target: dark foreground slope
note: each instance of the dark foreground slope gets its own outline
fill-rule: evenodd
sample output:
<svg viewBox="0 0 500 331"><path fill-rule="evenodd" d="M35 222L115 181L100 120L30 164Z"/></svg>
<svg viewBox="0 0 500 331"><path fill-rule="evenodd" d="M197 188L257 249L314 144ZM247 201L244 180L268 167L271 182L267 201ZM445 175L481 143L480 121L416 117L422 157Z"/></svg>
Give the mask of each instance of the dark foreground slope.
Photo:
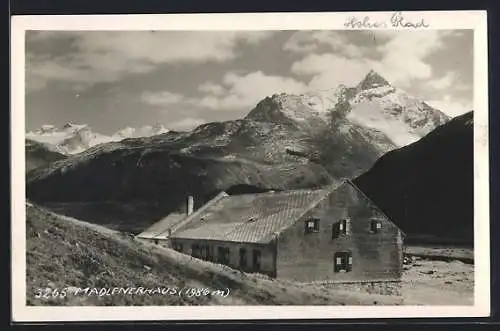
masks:
<svg viewBox="0 0 500 331"><path fill-rule="evenodd" d="M288 282L273 280L261 275L247 274L222 266L199 260L171 250L157 246L139 243L130 237L102 227L52 213L35 205L27 204L26 234L27 264L27 305L229 305L371 305L375 304L396 305L402 302L400 297L386 296L340 291L313 286L306 287ZM227 291L229 287L229 295L222 297L216 293L199 297L184 295L163 295L147 294L139 295L121 294L99 296L76 290L88 288L117 288L131 287L148 289L168 287L180 289L186 287ZM48 287L56 289L68 288L66 297L48 299L36 298L37 291Z"/></svg>
<svg viewBox="0 0 500 331"><path fill-rule="evenodd" d="M473 244L473 112L468 112L439 127L416 143L387 153L367 172L355 179L355 183L409 235L408 240L429 241Z"/></svg>

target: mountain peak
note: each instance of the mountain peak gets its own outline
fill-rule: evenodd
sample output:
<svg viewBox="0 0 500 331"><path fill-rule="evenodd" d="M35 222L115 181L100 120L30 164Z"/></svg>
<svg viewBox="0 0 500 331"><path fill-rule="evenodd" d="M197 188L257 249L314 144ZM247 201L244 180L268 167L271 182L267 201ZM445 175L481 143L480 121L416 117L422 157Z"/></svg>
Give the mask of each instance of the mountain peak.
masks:
<svg viewBox="0 0 500 331"><path fill-rule="evenodd" d="M383 86L390 86L390 83L384 78L379 74L372 69L368 73L362 81L357 85L360 90L364 90Z"/></svg>
<svg viewBox="0 0 500 331"><path fill-rule="evenodd" d="M63 131L64 130L77 131L86 128L88 128L88 125L86 124L76 124L69 122L62 126Z"/></svg>

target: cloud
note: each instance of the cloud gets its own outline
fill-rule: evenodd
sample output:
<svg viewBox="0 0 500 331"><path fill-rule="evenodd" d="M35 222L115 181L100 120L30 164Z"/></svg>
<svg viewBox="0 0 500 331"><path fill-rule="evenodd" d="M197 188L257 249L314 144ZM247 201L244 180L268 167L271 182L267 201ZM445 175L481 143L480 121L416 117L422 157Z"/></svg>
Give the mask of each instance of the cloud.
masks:
<svg viewBox="0 0 500 331"><path fill-rule="evenodd" d="M223 76L221 84L217 84L213 82L206 82L200 85L197 89L201 92L201 96L195 97L187 97L170 91L150 92L146 92L141 95L141 101L152 105L159 106L171 105L175 104L180 108L204 108L214 110L240 110L249 109L255 106L259 101L268 96L277 93L285 93L298 94L307 91L307 86L303 83L292 78L279 76L267 75L260 71L243 74L242 73L230 72Z"/></svg>
<svg viewBox="0 0 500 331"><path fill-rule="evenodd" d="M162 91L160 92L144 92L141 96L141 100L146 103L157 106L164 106L173 104L181 102L185 98L180 94L167 91Z"/></svg>
<svg viewBox="0 0 500 331"><path fill-rule="evenodd" d="M212 82L206 82L204 83L198 87L198 90L201 92L216 95L220 95L224 93L225 92L225 88L222 86L218 84L216 84Z"/></svg>
<svg viewBox="0 0 500 331"><path fill-rule="evenodd" d="M433 67L426 62L429 55L445 47L444 39L450 36L457 36L451 31L429 30L427 31L378 31L358 34L356 38L349 38L350 34L327 31L323 31L311 33L296 33L285 44L284 49L300 53L309 53L292 65L292 72L299 75L313 75L309 84L315 88L333 88L339 83L350 85L357 83L370 69L374 69L392 83L405 88L415 79L430 79L433 74ZM360 37L370 37L380 45L370 49L362 44ZM331 51L317 52L320 44L329 45ZM359 39L356 43L350 40Z"/></svg>
<svg viewBox="0 0 500 331"><path fill-rule="evenodd" d="M392 82L404 86L408 86L413 79L428 79L432 77L433 73L433 68L427 61L427 57L446 46L445 38L454 34L452 31L443 30L409 31L392 31L392 33L385 32L382 38L387 41L376 48L382 55L382 59L375 69Z"/></svg>
<svg viewBox="0 0 500 331"><path fill-rule="evenodd" d="M448 72L440 78L428 81L427 85L431 88L439 90L451 89L458 92L467 91L472 91L472 85L463 83L455 72Z"/></svg>
<svg viewBox="0 0 500 331"><path fill-rule="evenodd" d="M223 85L225 85L225 92L218 95L211 94L205 95L200 98L195 98L190 101L195 104L212 109L223 110L233 110L253 107L262 99L270 95L281 92L294 94L301 93L307 90L307 86L303 83L292 78L279 76L267 75L260 71L243 74L239 74L232 72L225 75L223 79Z"/></svg>
<svg viewBox="0 0 500 331"><path fill-rule="evenodd" d="M171 123L168 124L169 128L173 129L174 130L186 131L191 130L198 126L203 124L207 122L206 121L202 119L198 118L183 118L185 119Z"/></svg>
<svg viewBox="0 0 500 331"><path fill-rule="evenodd" d="M310 75L312 77L308 85L312 89L326 89L333 88L341 84L348 86L356 85L368 72L374 64L370 61L365 59L351 59L335 54L327 53L322 55L312 54L293 64L291 69L294 74L301 75Z"/></svg>
<svg viewBox="0 0 500 331"><path fill-rule="evenodd" d="M28 81L37 82L27 86L37 88L43 88L48 81L60 81L79 84L82 89L100 82L111 82L119 79L124 75L132 73L145 73L151 71L161 64L174 63L191 63L222 62L230 60L238 56L237 45L244 43L255 44L271 36L272 32L247 31L237 32L200 32L178 31L173 32L131 31L124 32L118 31L53 32L48 31L31 34L27 41L27 49L30 55L27 64L29 68L27 75ZM44 43L58 41L66 46L67 50L64 55L55 55L48 52L42 52Z"/></svg>
<svg viewBox="0 0 500 331"><path fill-rule="evenodd" d="M207 109L224 111L229 110L245 110L254 107L259 101L268 96L277 93L285 93L298 94L306 92L308 88L305 84L292 78L279 76L267 75L260 71L246 73L228 72L222 79L220 84L212 82L206 82L200 85L197 89L201 92L201 96L195 97L187 97L180 94L169 91L149 92L145 92L140 96L141 101L151 105L157 106L176 105L180 108L198 109L203 108Z"/></svg>
<svg viewBox="0 0 500 331"><path fill-rule="evenodd" d="M354 44L350 42L345 32L329 31L302 31L294 33L285 43L282 50L290 51L296 53L310 53L319 49L320 45L327 46L330 51L337 52L349 57L358 57L363 55L363 46Z"/></svg>
<svg viewBox="0 0 500 331"><path fill-rule="evenodd" d="M452 72L450 72L438 79L435 79L428 82L429 86L435 89L446 89L450 87L453 83L453 82L456 78L456 75Z"/></svg>
<svg viewBox="0 0 500 331"><path fill-rule="evenodd" d="M446 95L440 100L430 100L425 102L435 108L440 110L449 116L453 117L461 115L472 110L473 110L473 106L472 101L464 98L454 98L450 95Z"/></svg>

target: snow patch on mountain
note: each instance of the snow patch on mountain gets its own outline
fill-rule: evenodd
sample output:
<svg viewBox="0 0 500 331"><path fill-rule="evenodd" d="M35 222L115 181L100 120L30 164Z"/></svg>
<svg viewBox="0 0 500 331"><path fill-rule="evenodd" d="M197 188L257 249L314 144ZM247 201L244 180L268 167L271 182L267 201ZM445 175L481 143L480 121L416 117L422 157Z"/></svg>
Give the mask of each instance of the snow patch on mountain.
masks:
<svg viewBox="0 0 500 331"><path fill-rule="evenodd" d="M161 125L149 126L145 126L138 129L128 127L109 136L93 132L89 126L85 124L78 124L68 123L60 128L49 124L43 125L37 130L26 133L26 138L44 144L50 150L66 155L77 154L97 145L112 142L116 142L128 138L147 137L165 133L170 131Z"/></svg>
<svg viewBox="0 0 500 331"><path fill-rule="evenodd" d="M360 83L353 87L342 85L332 89L312 91L299 95L280 93L264 99L250 112L246 118L259 121L271 121L279 123L292 122L302 129L310 131L319 130L334 121L345 119L352 123L368 129L380 132L379 139L384 135L388 138L398 147L405 146L416 141L449 120L448 116L419 99L412 96L404 90L391 86L387 81L372 69ZM381 147L390 147L385 141Z"/></svg>
<svg viewBox="0 0 500 331"><path fill-rule="evenodd" d="M169 132L169 130L162 125L156 125L154 126L148 125L140 128L136 128L128 127L121 130L117 132L111 136L115 141L118 140L129 138L147 137L162 134Z"/></svg>
<svg viewBox="0 0 500 331"><path fill-rule="evenodd" d="M359 91L349 102L351 107L350 111L347 115L347 119L353 122L366 127L378 130L384 133L398 146L405 146L418 140L439 126L447 122L449 119L445 114L431 107L424 102L411 96L403 90L388 85L384 85Z"/></svg>
<svg viewBox="0 0 500 331"><path fill-rule="evenodd" d="M383 107L375 101L361 103L352 108L346 117L350 121L359 125L383 132L398 146L403 146L411 143L419 139L418 135L409 131L408 126L397 118L388 116L384 114Z"/></svg>

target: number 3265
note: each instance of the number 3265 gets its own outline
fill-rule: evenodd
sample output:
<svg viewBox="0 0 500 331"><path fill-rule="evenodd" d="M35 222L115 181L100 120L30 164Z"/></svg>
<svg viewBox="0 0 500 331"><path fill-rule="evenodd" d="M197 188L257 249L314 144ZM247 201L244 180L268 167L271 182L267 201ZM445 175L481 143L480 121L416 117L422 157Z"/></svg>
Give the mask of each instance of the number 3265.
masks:
<svg viewBox="0 0 500 331"><path fill-rule="evenodd" d="M58 289L44 288L40 288L35 291L35 298L51 299L56 298L62 298L66 297L67 294L66 289Z"/></svg>

